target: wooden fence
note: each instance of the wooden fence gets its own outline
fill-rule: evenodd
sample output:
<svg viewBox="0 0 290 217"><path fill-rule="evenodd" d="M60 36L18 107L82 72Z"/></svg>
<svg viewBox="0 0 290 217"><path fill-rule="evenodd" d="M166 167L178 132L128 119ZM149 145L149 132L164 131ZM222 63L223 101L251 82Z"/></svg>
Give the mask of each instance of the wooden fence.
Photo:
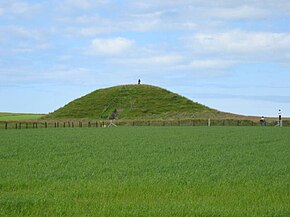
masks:
<svg viewBox="0 0 290 217"><path fill-rule="evenodd" d="M112 122L118 126L260 126L259 120L256 121L250 120L220 119L222 120L208 119L185 119L181 120L125 120L116 120ZM0 129L25 129L48 128L77 128L75 127L81 128L106 127L110 126L110 121L106 120L107 121L36 121L32 122L28 121L12 121L8 122L2 121L0 123ZM269 121L266 126L273 126L277 125L277 121ZM290 121L288 120L283 121L283 126L290 126Z"/></svg>

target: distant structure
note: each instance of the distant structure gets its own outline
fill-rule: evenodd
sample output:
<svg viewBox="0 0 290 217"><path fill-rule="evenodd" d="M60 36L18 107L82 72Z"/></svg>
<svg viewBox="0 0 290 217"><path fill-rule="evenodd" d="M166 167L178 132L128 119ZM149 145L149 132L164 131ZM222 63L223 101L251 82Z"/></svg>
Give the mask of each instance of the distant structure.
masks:
<svg viewBox="0 0 290 217"><path fill-rule="evenodd" d="M118 112L117 114L117 109L115 109L109 117L110 123L108 126L109 127L116 127L118 126L114 123L113 123L116 118L117 118Z"/></svg>
<svg viewBox="0 0 290 217"><path fill-rule="evenodd" d="M142 84L141 83L141 80L139 78L138 80L138 85Z"/></svg>
<svg viewBox="0 0 290 217"><path fill-rule="evenodd" d="M117 109L115 109L111 114L109 117L109 120L115 120L116 119L118 114Z"/></svg>
<svg viewBox="0 0 290 217"><path fill-rule="evenodd" d="M282 127L282 114L281 109L279 109L278 114L278 126Z"/></svg>
<svg viewBox="0 0 290 217"><path fill-rule="evenodd" d="M261 127L262 126L266 126L266 120L264 116L262 116L260 120Z"/></svg>

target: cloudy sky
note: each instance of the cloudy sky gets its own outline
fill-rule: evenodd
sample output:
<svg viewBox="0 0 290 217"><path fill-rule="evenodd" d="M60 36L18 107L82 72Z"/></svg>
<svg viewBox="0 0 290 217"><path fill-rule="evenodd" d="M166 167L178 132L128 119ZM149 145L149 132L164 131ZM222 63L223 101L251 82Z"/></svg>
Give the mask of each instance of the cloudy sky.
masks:
<svg viewBox="0 0 290 217"><path fill-rule="evenodd" d="M47 0L0 0L0 111L17 112L48 113L71 101L96 89L118 85L136 83L139 77L143 83L160 86L218 110L247 115L257 115L276 116L278 109L282 109L284 116L290 116L290 0L214 0L100 0Z"/></svg>

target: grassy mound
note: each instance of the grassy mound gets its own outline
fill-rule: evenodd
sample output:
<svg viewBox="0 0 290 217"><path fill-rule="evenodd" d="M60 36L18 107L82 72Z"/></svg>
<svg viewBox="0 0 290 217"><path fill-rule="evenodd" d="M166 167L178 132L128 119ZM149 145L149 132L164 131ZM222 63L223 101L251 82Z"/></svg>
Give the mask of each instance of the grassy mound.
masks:
<svg viewBox="0 0 290 217"><path fill-rule="evenodd" d="M106 119L115 111L117 111L117 119L155 119L186 118L201 118L225 116L228 114L226 114L192 101L184 97L161 88L149 85L123 85L109 88L101 89L95 91L71 102L56 111L45 116L46 119L77 119L81 118Z"/></svg>

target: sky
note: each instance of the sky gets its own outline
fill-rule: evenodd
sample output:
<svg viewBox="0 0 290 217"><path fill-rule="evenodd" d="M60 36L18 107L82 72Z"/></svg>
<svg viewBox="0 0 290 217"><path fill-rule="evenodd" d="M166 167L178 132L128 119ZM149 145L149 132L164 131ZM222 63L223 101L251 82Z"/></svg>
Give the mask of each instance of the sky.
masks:
<svg viewBox="0 0 290 217"><path fill-rule="evenodd" d="M100 88L129 84L136 84L139 78L141 83L154 85L165 88L197 102L222 111L245 115L266 116L276 116L280 108L284 116L290 116L290 0L284 0L177 0L61 0L37 0L0 0L0 111L7 112L49 113L73 100Z"/></svg>

